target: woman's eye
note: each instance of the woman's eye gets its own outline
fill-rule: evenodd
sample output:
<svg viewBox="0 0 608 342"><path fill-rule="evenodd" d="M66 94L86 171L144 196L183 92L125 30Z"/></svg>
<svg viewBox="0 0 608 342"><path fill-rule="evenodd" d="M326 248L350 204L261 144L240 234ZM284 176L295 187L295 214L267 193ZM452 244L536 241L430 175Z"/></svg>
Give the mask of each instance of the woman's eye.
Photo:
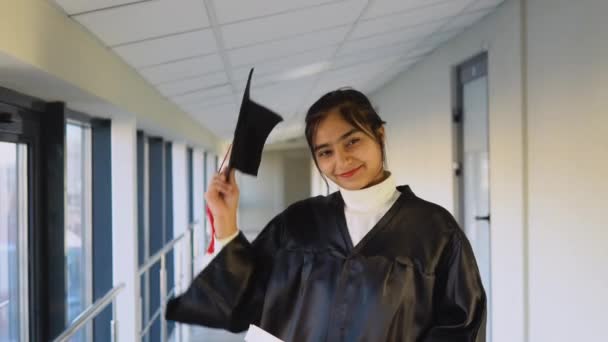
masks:
<svg viewBox="0 0 608 342"><path fill-rule="evenodd" d="M318 157L323 158L321 157L326 157L331 155L331 151L327 150L326 151L322 151L318 153Z"/></svg>
<svg viewBox="0 0 608 342"><path fill-rule="evenodd" d="M350 140L349 140L347 144L349 146L350 146L354 145L360 141L360 139L359 138L355 138Z"/></svg>

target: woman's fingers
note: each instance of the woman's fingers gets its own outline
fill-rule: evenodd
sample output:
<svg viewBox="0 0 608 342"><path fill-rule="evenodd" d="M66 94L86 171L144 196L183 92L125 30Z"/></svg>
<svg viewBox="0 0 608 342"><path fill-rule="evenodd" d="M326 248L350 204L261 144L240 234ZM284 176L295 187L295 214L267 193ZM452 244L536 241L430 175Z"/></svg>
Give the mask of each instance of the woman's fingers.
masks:
<svg viewBox="0 0 608 342"><path fill-rule="evenodd" d="M218 192L224 194L231 194L235 192L237 188L236 187L234 183L229 183L224 180L225 179L223 175L219 175L214 176L210 184L209 192L210 191L214 192L212 191ZM232 181L234 181L234 174L232 174Z"/></svg>
<svg viewBox="0 0 608 342"><path fill-rule="evenodd" d="M236 186L236 182L235 173L236 170L234 168L230 170L228 182L230 184Z"/></svg>
<svg viewBox="0 0 608 342"><path fill-rule="evenodd" d="M213 182L209 189L209 191L215 193L223 195L228 194L232 191L231 190L229 186L225 184L218 182Z"/></svg>

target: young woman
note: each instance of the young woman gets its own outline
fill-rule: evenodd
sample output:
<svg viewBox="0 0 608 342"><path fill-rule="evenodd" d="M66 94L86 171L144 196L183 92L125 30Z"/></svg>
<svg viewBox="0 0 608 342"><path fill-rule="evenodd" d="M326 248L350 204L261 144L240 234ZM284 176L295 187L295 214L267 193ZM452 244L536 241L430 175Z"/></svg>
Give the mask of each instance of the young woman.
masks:
<svg viewBox="0 0 608 342"><path fill-rule="evenodd" d="M220 175L215 176L205 197L215 218L216 236L223 246L216 258L197 276L188 290L168 303L166 314L167 319L239 332L254 324L285 341L475 341L484 325L486 301L473 253L466 237L449 212L437 205L418 198L408 186L398 186L385 166L384 124L364 94L352 89L342 89L325 94L307 112L305 133L314 160L321 174L338 185L340 190L328 196L320 196L297 202L275 217L251 244L239 231L236 222L239 193L233 171L228 179Z"/></svg>

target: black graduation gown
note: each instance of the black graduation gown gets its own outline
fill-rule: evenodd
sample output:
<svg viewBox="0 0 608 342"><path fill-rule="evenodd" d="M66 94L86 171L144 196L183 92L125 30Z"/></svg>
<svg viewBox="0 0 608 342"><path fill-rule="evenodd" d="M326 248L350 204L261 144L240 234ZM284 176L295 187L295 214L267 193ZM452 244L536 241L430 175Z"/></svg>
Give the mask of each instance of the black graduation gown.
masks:
<svg viewBox="0 0 608 342"><path fill-rule="evenodd" d="M448 211L439 206L416 197L408 186L398 186L401 196L365 237L353 248L346 225L343 200L339 192L324 197L320 196L295 203L273 219L253 242L249 243L242 233L223 248L213 261L195 278L186 292L168 302L166 312L167 319L237 332L246 330L251 322L285 341L474 341L484 324L486 299L472 250L466 237Z"/></svg>

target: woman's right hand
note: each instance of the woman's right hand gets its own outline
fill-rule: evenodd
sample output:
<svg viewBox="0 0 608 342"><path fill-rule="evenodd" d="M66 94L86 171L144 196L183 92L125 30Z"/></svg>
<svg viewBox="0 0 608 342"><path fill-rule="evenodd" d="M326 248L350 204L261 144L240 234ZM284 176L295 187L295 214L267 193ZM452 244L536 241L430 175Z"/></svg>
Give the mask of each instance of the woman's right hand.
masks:
<svg viewBox="0 0 608 342"><path fill-rule="evenodd" d="M225 172L221 172L213 177L205 196L208 206L214 218L215 234L215 238L222 239L231 236L238 230L237 225L237 215L239 195L239 190L235 178L235 169L230 169L229 179L226 179Z"/></svg>

